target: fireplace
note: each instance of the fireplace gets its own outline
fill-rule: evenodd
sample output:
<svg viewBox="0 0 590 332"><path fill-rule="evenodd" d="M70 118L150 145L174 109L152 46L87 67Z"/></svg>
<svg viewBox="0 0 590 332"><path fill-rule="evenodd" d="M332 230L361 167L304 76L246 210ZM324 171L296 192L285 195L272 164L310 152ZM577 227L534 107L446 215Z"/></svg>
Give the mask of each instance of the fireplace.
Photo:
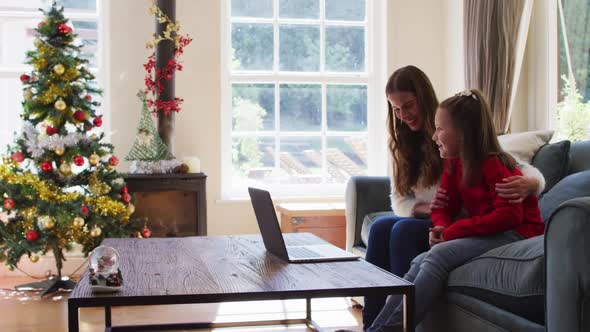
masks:
<svg viewBox="0 0 590 332"><path fill-rule="evenodd" d="M206 173L193 173L191 174L126 174L125 178L129 191L135 195L135 212L132 217L138 218L150 228L153 237L179 237L201 235L207 235L206 192Z"/></svg>

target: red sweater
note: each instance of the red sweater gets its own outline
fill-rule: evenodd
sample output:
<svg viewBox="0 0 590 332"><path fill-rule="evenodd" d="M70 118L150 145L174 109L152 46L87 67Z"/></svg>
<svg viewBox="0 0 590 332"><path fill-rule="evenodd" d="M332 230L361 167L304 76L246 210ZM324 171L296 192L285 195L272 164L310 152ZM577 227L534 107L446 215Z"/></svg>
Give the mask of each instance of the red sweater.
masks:
<svg viewBox="0 0 590 332"><path fill-rule="evenodd" d="M462 186L462 162L458 159L446 160L440 186L446 190L449 200L447 207L443 209L433 209L431 217L434 226L444 226L445 230L442 234L443 239L447 241L459 238L492 235L510 230L515 230L526 238L533 237L544 233L544 225L541 218L537 197L533 195L527 196L522 203L514 204L496 194L495 185L508 176L522 175L521 171L516 168L512 171L502 164L496 156L491 156L482 164L482 178L480 182L468 187ZM470 217L453 221L463 206Z"/></svg>

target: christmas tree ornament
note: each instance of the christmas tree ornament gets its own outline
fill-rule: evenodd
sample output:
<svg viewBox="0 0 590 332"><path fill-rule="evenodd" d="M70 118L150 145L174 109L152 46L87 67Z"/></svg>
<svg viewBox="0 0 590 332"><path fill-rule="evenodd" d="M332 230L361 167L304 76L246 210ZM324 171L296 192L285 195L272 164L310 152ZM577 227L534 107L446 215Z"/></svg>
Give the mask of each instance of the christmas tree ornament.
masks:
<svg viewBox="0 0 590 332"><path fill-rule="evenodd" d="M86 116L85 113L79 110L75 111L73 116L75 120L79 121L80 122L84 121Z"/></svg>
<svg viewBox="0 0 590 332"><path fill-rule="evenodd" d="M149 228L145 227L141 230L141 234L143 238L149 238L151 236L151 232Z"/></svg>
<svg viewBox="0 0 590 332"><path fill-rule="evenodd" d="M64 35L68 34L72 32L72 30L67 24L63 23L58 26L58 31L60 34L64 34Z"/></svg>
<svg viewBox="0 0 590 332"><path fill-rule="evenodd" d="M129 187L125 186L121 188L121 193L128 193L128 188Z"/></svg>
<svg viewBox="0 0 590 332"><path fill-rule="evenodd" d="M38 39L35 39L34 44L34 46L38 48L42 46L43 44L42 40ZM42 21L40 24L43 23Z"/></svg>
<svg viewBox="0 0 590 332"><path fill-rule="evenodd" d="M97 226L95 226L90 232L90 236L94 238L101 236L102 232L101 228L100 228Z"/></svg>
<svg viewBox="0 0 590 332"><path fill-rule="evenodd" d="M81 156L75 156L73 159L74 164L79 167L84 165L85 161L83 157Z"/></svg>
<svg viewBox="0 0 590 332"><path fill-rule="evenodd" d="M10 198L6 198L4 201L3 205L5 209L9 211L13 209L16 205L15 201L14 200Z"/></svg>
<svg viewBox="0 0 590 332"><path fill-rule="evenodd" d="M91 102L92 102L92 97L89 95L87 95L84 97L86 101Z"/></svg>
<svg viewBox="0 0 590 332"><path fill-rule="evenodd" d="M59 168L61 173L65 175L67 175L71 173L71 167L69 163L65 162L63 162L60 166Z"/></svg>
<svg viewBox="0 0 590 332"><path fill-rule="evenodd" d="M33 96L32 90L29 88L28 88L24 90L23 95L24 99L27 100L31 100Z"/></svg>
<svg viewBox="0 0 590 332"><path fill-rule="evenodd" d="M17 151L13 153L11 157L12 161L19 163L23 161L24 161L25 158L22 152L18 151Z"/></svg>
<svg viewBox="0 0 590 332"><path fill-rule="evenodd" d="M67 108L67 104L60 98L54 104L54 108L59 111L63 111Z"/></svg>
<svg viewBox="0 0 590 332"><path fill-rule="evenodd" d="M98 136L96 134L92 134L90 137L91 140L94 141L98 140Z"/></svg>
<svg viewBox="0 0 590 332"><path fill-rule="evenodd" d="M80 211L83 216L87 216L89 212L89 208L85 205L81 205L80 210Z"/></svg>
<svg viewBox="0 0 590 332"><path fill-rule="evenodd" d="M41 168L44 173L45 172L51 172L53 169L53 167L51 163L47 161L43 162L42 161Z"/></svg>
<svg viewBox="0 0 590 332"><path fill-rule="evenodd" d="M73 221L73 223L74 227L79 228L83 227L85 223L84 219L80 217L75 217Z"/></svg>
<svg viewBox="0 0 590 332"><path fill-rule="evenodd" d="M65 149L63 148L56 148L54 151L56 155L61 156L65 153Z"/></svg>
<svg viewBox="0 0 590 332"><path fill-rule="evenodd" d="M22 74L20 77L20 81L23 83L25 83L29 81L30 80L30 76L26 74Z"/></svg>
<svg viewBox="0 0 590 332"><path fill-rule="evenodd" d="M39 256L35 255L30 255L32 256L29 256L30 261L33 263L37 263L39 260Z"/></svg>
<svg viewBox="0 0 590 332"><path fill-rule="evenodd" d="M26 240L30 242L33 242L37 240L38 238L38 232L34 230L28 230L26 233Z"/></svg>
<svg viewBox="0 0 590 332"><path fill-rule="evenodd" d="M54 73L58 75L60 75L64 74L65 70L65 67L61 64L56 64L53 68Z"/></svg>
<svg viewBox="0 0 590 332"><path fill-rule="evenodd" d="M109 163L109 165L113 166L117 166L119 163L119 159L115 156L111 156L108 161Z"/></svg>
<svg viewBox="0 0 590 332"><path fill-rule="evenodd" d="M93 125L96 127L101 127L103 123L102 119L101 117L97 117L93 119Z"/></svg>
<svg viewBox="0 0 590 332"><path fill-rule="evenodd" d="M41 224L43 228L49 230L54 228L55 226L55 220L50 216L39 216L38 218L39 224Z"/></svg>
<svg viewBox="0 0 590 332"><path fill-rule="evenodd" d="M130 214L133 214L135 211L135 207L134 205L130 203L129 205L128 203L128 207Z"/></svg>
<svg viewBox="0 0 590 332"><path fill-rule="evenodd" d="M96 154L92 154L89 158L89 163L93 166L97 165L100 161L100 157Z"/></svg>
<svg viewBox="0 0 590 332"><path fill-rule="evenodd" d="M46 127L46 134L49 136L51 136L57 133L57 129L53 126L50 125Z"/></svg>

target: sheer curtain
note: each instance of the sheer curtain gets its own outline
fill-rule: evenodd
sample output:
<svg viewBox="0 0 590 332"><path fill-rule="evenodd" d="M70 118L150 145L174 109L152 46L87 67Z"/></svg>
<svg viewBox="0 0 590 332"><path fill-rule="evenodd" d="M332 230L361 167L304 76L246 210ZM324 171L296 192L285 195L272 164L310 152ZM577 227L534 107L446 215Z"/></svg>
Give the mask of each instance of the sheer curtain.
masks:
<svg viewBox="0 0 590 332"><path fill-rule="evenodd" d="M532 9L533 0L464 0L464 22L465 78L466 87L480 89L487 98L491 107L495 126L498 134L502 134L508 131L511 115L522 64Z"/></svg>

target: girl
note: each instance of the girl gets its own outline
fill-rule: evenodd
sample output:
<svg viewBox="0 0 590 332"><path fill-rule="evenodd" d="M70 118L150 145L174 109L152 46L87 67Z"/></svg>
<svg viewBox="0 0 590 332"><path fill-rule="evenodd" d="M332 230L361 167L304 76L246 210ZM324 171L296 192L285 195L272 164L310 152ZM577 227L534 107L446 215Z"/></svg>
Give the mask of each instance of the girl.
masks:
<svg viewBox="0 0 590 332"><path fill-rule="evenodd" d="M416 322L420 321L443 291L450 271L469 260L494 248L519 240L543 234L544 228L539 211L537 198L533 195L528 195L519 203L512 203L498 194L494 189L504 178L522 175L513 158L502 150L497 140L488 105L479 90L467 90L444 101L439 107L435 117L435 130L433 139L437 146L441 157L445 159L445 167L442 175L441 188L445 190L448 196L448 202L445 207L432 209L431 219L434 226L429 233L429 243L433 248L413 259L409 272L403 277L414 283L416 288ZM400 296L392 296L368 331L402 331L403 309ZM455 220L462 208L467 211L468 217Z"/></svg>
<svg viewBox="0 0 590 332"><path fill-rule="evenodd" d="M389 79L385 90L388 103L387 125L389 133L389 149L393 167L391 190L391 203L395 216L388 216L377 218L370 227L366 257L367 261L401 277L408 271L411 261L419 254L429 249L428 233L430 224L429 215L432 207L444 207L447 199L443 188L436 193L443 167L436 143L430 139L434 133L434 119L438 101L432 85L425 73L415 66L406 66L395 71ZM497 187L499 195L517 202L530 194L539 193L544 189L544 177L533 167L528 165L522 170L527 176L509 177ZM365 330L370 326L385 304L385 296L379 297L366 297L363 309L363 322Z"/></svg>

